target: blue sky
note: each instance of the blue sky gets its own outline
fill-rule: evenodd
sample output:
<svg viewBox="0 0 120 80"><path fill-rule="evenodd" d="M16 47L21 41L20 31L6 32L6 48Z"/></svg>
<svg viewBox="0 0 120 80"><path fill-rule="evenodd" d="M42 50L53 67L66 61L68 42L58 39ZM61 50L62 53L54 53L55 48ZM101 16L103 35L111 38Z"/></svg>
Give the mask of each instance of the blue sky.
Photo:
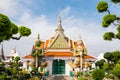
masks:
<svg viewBox="0 0 120 80"><path fill-rule="evenodd" d="M50 36L54 36L55 32L56 31L54 31L57 25L58 15L60 11L62 19L62 24L66 35L70 35L71 39L72 39L76 41L78 37L78 34L81 34L81 36L85 44L88 51L88 54L90 54L94 56L98 56L100 53L104 53L108 51L112 51L119 50L120 45L119 47L115 45L120 43L119 42L118 40L113 40L112 42L106 41L103 40L102 35L107 31L115 31L114 27L110 26L112 27L106 29L102 28L101 23L104 13L102 14L98 13L96 9L96 6L100 0L56 0L0 0L0 13L6 14L10 19L13 22L20 26L23 25L28 27L32 30L32 34L28 37L22 38L22 39L18 41L14 40L5 41L4 44L4 48L6 56L10 51L11 49L16 47L17 51L19 52L21 56L28 54L31 52L32 45L33 45L36 39L38 33L40 33L41 40L49 39ZM111 4L109 5L112 12L117 14L119 15L120 11L118 10L120 7L120 6L115 7L115 5Z"/></svg>

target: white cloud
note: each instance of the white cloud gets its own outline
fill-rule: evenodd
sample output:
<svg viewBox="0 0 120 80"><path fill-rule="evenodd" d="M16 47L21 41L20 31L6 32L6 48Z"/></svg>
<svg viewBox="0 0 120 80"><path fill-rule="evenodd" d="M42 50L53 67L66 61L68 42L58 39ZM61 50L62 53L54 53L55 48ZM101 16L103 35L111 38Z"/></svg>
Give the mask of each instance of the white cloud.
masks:
<svg viewBox="0 0 120 80"><path fill-rule="evenodd" d="M32 30L32 35L30 36L34 37L36 34L40 33L42 40L44 36L45 37L50 36L51 32L55 31L52 29L56 27L53 26L53 24L50 24L47 19L45 15L41 15L36 17L33 16L28 13L24 13L19 22L19 24L23 24L28 27ZM47 33L49 34L46 34ZM42 36L42 34L43 34L43 35Z"/></svg>
<svg viewBox="0 0 120 80"><path fill-rule="evenodd" d="M2 12L7 15L10 16L10 17L15 15L16 14L17 6L18 8L17 4L18 6L18 1L16 0L17 1L11 0L0 0L0 12Z"/></svg>

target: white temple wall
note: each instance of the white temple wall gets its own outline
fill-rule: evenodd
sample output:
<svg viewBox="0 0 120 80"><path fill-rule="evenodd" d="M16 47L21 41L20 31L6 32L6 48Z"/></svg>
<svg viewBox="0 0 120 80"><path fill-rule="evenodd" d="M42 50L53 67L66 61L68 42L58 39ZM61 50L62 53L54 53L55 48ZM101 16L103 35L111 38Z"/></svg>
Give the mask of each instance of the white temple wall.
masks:
<svg viewBox="0 0 120 80"><path fill-rule="evenodd" d="M47 63L48 61L48 66L46 67L46 71L49 71L49 75L52 75L52 60L48 60Z"/></svg>
<svg viewBox="0 0 120 80"><path fill-rule="evenodd" d="M69 61L67 60L65 60L65 74L68 75L71 73L69 72L73 70L72 69L69 64Z"/></svg>
<svg viewBox="0 0 120 80"><path fill-rule="evenodd" d="M27 69L27 61L24 61L23 64L23 69Z"/></svg>

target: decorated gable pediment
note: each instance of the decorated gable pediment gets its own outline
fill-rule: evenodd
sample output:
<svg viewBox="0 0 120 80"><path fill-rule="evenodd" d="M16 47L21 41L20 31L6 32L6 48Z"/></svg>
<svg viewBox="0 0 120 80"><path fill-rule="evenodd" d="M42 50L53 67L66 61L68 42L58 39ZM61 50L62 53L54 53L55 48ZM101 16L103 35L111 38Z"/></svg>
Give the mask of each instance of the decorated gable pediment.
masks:
<svg viewBox="0 0 120 80"><path fill-rule="evenodd" d="M59 34L59 36L58 34L56 38L55 38L50 46L50 48L58 49L57 48L59 49L62 48L69 48L69 46L67 42L61 34Z"/></svg>

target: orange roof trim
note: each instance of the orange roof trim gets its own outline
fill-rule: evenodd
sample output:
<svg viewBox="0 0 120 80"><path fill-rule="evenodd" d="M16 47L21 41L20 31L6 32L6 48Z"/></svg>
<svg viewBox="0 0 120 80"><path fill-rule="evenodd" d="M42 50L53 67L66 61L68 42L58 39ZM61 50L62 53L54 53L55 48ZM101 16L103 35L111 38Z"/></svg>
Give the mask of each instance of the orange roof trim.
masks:
<svg viewBox="0 0 120 80"><path fill-rule="evenodd" d="M64 57L62 56L67 57L72 57L73 55L73 53L69 52L46 52L45 55L46 56L59 57Z"/></svg>
<svg viewBox="0 0 120 80"><path fill-rule="evenodd" d="M97 59L94 57L89 55L87 55L83 57L86 59Z"/></svg>
<svg viewBox="0 0 120 80"><path fill-rule="evenodd" d="M22 57L28 59L34 58L35 57L31 55L27 55L27 56Z"/></svg>

